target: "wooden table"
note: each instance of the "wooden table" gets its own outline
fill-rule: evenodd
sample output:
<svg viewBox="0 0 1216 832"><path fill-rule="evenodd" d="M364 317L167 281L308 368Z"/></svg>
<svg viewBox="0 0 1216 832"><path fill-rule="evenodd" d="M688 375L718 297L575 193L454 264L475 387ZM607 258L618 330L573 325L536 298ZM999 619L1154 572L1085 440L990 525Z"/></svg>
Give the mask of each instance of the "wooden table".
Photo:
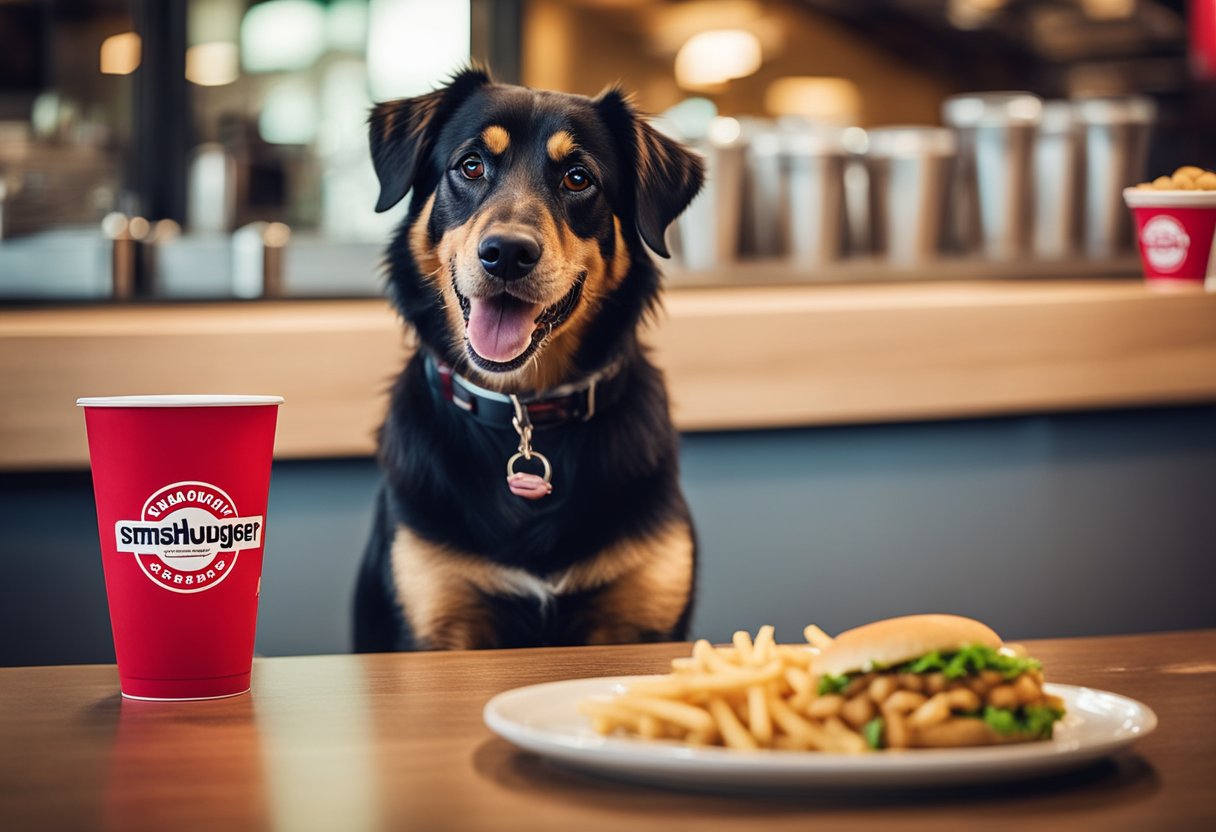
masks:
<svg viewBox="0 0 1216 832"><path fill-rule="evenodd" d="M680 793L603 781L554 767L495 738L481 723L481 707L494 694L512 687L563 678L658 672L688 647L680 644L471 653L275 658L256 662L253 695L218 701L168 704L122 701L113 666L0 669L0 829L319 830L406 829L431 830L748 830L868 827L893 831L954 829L1216 829L1216 630L1188 633L1030 642L1033 653L1044 660L1052 679L1117 691L1148 703L1161 717L1160 729L1130 752L1075 774L999 787L862 794L826 793L772 797Z"/></svg>

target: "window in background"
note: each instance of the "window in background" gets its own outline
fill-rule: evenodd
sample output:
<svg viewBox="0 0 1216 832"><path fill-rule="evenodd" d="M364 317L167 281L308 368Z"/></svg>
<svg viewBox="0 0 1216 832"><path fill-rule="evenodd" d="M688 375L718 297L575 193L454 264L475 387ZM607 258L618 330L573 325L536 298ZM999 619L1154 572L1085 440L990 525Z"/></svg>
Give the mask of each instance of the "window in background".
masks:
<svg viewBox="0 0 1216 832"><path fill-rule="evenodd" d="M517 63L519 2L484 0L195 0L5 0L0 3L0 298L101 297L119 294L217 297L234 293L234 274L251 272L245 257L261 258L258 246L289 239L287 289L294 294L361 294L379 292L379 249L406 207L379 216L373 211L378 190L367 147L366 119L373 100L422 93L470 60L474 30L482 32L481 57L502 56L505 64Z"/></svg>
<svg viewBox="0 0 1216 832"><path fill-rule="evenodd" d="M288 294L371 294L379 291L378 251L406 206L375 215L377 186L366 146L365 119L373 100L424 92L473 55L489 62L500 80L593 95L614 81L637 93L642 109L665 116L664 127L703 148L717 170L698 207L682 220L690 252L713 252L706 267L765 258L777 267L755 273L767 280L871 279L889 276L889 251L911 250L937 274L943 257L960 261L959 274L1060 275L1075 267L1106 275L1137 268L1127 245L1109 262L1090 258L1075 232L1095 218L1126 220L1126 208L1111 199L1094 210L1081 206L1081 178L1106 174L1076 157L1075 148L1149 128L1078 122L1082 109L1054 106L1056 100L1115 95L1148 97L1154 105L1105 108L1107 114L1155 112L1147 170L1161 172L1184 162L1212 166L1214 123L1206 32L1211 0L957 0L935 3L821 0L0 0L0 298L257 295L282 285ZM1044 103L1038 137L1069 164L1029 177L1057 183L1064 198L1021 202L1056 205L1068 233L1047 249L1020 249L1000 267L975 244L982 184L968 126L941 128L944 100L959 92L1028 88ZM900 247L886 238L911 232L905 216L934 217L915 232L917 245ZM1048 158L1025 142L1015 168ZM1115 196L1129 174L1121 168L1100 190ZM270 245L287 246L283 257L263 257ZM264 263L274 260L283 271L272 281Z"/></svg>
<svg viewBox="0 0 1216 832"><path fill-rule="evenodd" d="M240 0L190 0L190 53L198 54L194 72L231 80L225 84L199 85L192 91L200 164L218 166L212 157L219 152L234 181L209 190L213 198L191 200L196 217L187 218L187 228L224 226L230 228L258 221L281 221L302 232L338 242L381 242L405 208L383 215L374 214L377 186L368 155L365 128L367 113L374 100L423 92L470 58L470 8L468 2L411 0L270 0L250 5ZM192 177L204 189L207 176ZM232 67L234 53L239 56L239 68Z"/></svg>
<svg viewBox="0 0 1216 832"><path fill-rule="evenodd" d="M0 4L0 241L57 229L56 246L68 245L82 226L93 230L102 217L119 204L124 154L129 144L133 73L140 64L141 46L127 1L61 4L14 0Z"/></svg>

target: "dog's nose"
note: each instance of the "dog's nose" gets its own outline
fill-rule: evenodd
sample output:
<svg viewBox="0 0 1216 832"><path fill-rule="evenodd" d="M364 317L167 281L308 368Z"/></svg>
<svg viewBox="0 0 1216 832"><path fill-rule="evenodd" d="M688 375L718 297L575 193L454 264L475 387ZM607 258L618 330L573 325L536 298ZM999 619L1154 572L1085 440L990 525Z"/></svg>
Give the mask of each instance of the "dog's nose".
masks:
<svg viewBox="0 0 1216 832"><path fill-rule="evenodd" d="M541 257L541 244L532 236L518 232L500 232L485 237L480 243L478 251L481 262L488 273L507 281L521 279L531 272Z"/></svg>

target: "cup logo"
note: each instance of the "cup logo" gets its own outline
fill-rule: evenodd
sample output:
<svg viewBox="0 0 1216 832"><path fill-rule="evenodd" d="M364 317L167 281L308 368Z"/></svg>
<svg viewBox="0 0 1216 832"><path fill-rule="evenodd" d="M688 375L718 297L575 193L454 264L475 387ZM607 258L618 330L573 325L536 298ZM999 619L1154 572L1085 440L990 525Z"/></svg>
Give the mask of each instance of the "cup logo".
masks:
<svg viewBox="0 0 1216 832"><path fill-rule="evenodd" d="M1166 215L1157 215L1147 221L1141 231L1140 238L1145 256L1152 268L1160 272L1172 272L1180 268L1185 260L1190 243L1190 238L1182 224L1173 217Z"/></svg>
<svg viewBox="0 0 1216 832"><path fill-rule="evenodd" d="M218 585L234 569L240 551L261 548L264 516L241 516L228 494L216 486L205 482L187 481L165 486L149 497L138 520L120 520L114 525L118 552L132 553L143 572L157 585L177 593L197 593Z"/></svg>

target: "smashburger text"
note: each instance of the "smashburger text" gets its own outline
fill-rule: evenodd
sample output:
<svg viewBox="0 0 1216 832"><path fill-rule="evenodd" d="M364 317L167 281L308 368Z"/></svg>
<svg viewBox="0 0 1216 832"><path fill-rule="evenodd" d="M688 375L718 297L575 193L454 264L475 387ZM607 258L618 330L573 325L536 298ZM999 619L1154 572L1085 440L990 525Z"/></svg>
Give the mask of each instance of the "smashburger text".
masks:
<svg viewBox="0 0 1216 832"><path fill-rule="evenodd" d="M227 519L216 519L192 527L188 519L184 518L175 522L167 521L121 521L115 525L119 551L136 551L158 549L165 547L210 546L226 551L256 548L260 545L262 517L238 517Z"/></svg>

